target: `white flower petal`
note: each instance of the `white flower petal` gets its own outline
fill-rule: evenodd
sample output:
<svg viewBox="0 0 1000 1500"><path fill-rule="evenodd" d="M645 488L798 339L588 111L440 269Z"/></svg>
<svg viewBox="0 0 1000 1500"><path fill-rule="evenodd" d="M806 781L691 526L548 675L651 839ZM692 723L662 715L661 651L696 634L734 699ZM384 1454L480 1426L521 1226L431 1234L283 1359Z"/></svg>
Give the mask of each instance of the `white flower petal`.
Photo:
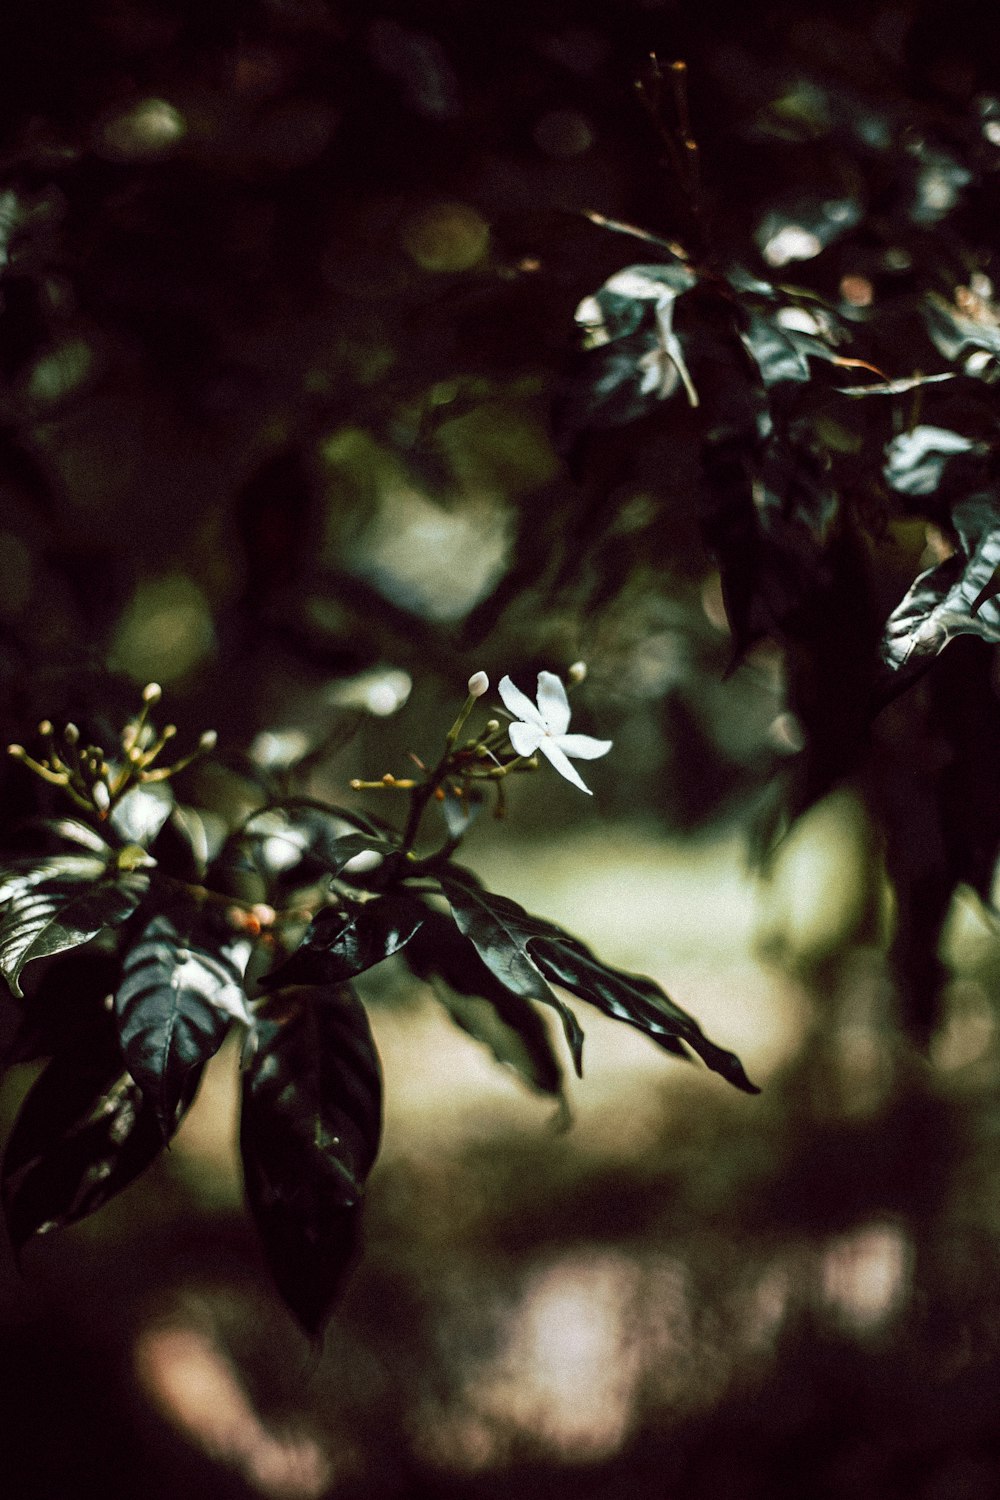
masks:
<svg viewBox="0 0 1000 1500"><path fill-rule="evenodd" d="M508 733L512 747L519 756L529 756L535 753L544 737L544 730L536 724L527 724L521 721L514 721L509 726Z"/></svg>
<svg viewBox="0 0 1000 1500"><path fill-rule="evenodd" d="M591 760L606 755L612 747L613 741L600 740L584 734L572 734L555 736L555 742L564 753L570 757Z"/></svg>
<svg viewBox="0 0 1000 1500"><path fill-rule="evenodd" d="M538 709L547 729L554 735L564 735L567 729L570 721L570 708L565 688L560 678L551 672L543 671L538 674L537 683L537 697Z"/></svg>
<svg viewBox="0 0 1000 1500"><path fill-rule="evenodd" d="M537 725L543 731L546 727L545 722L538 708L518 689L509 676L505 676L498 684L498 692L506 708L517 718L529 724Z"/></svg>
<svg viewBox="0 0 1000 1500"><path fill-rule="evenodd" d="M591 791L582 780L569 760L560 748L556 740L551 737L545 737L540 740L539 748L559 774L586 793L592 795Z"/></svg>

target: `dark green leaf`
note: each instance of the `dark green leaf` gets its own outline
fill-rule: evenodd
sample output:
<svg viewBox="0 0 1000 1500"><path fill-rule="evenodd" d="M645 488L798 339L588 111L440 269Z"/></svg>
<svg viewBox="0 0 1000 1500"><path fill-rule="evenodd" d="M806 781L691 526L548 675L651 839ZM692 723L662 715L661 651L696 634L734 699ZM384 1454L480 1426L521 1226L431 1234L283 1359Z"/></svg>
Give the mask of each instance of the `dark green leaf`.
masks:
<svg viewBox="0 0 1000 1500"><path fill-rule="evenodd" d="M452 906L457 924L476 945L484 961L501 980L525 994L530 983L536 986L529 998L545 1000L547 996L537 992L538 981L551 997L546 980L559 984L611 1016L640 1029L668 1051L682 1055L687 1046L730 1083L746 1092L758 1092L747 1078L738 1057L708 1040L695 1020L677 1006L651 981L604 966L583 944L553 924L530 915L512 901L485 891L469 872L453 866L439 878Z"/></svg>
<svg viewBox="0 0 1000 1500"><path fill-rule="evenodd" d="M438 875L442 889L450 904L458 928L473 943L483 962L504 988L522 997L554 1008L559 1015L577 1074L582 1077L583 1032L573 1012L551 989L528 951L529 939L551 930L550 925L531 916L513 901L486 891L470 872L458 866L450 865Z"/></svg>
<svg viewBox="0 0 1000 1500"><path fill-rule="evenodd" d="M422 902L404 892L395 891L363 903L346 900L322 910L314 917L296 953L262 982L264 988L273 989L290 984L336 984L352 979L396 952L407 944L427 916L427 909Z"/></svg>
<svg viewBox="0 0 1000 1500"><path fill-rule="evenodd" d="M288 1305L310 1336L320 1331L354 1249L359 1199L378 1150L381 1131L381 1074L365 1011L348 987L285 990L271 999L257 1020L243 1083L241 1142L247 1196L275 1282Z"/></svg>
<svg viewBox="0 0 1000 1500"><path fill-rule="evenodd" d="M953 508L952 517L960 548L943 562L919 576L886 623L882 644L882 661L894 680L887 690L895 691L921 672L957 634L972 634L992 643L1000 642L1000 606L991 594L993 581L1000 563L1000 511L992 494L972 496Z"/></svg>
<svg viewBox="0 0 1000 1500"><path fill-rule="evenodd" d="M551 934L531 940L530 952L548 979L563 986L615 1019L636 1027L665 1049L677 1055L686 1056L685 1047L700 1056L707 1066L736 1087L748 1093L760 1092L749 1080L738 1057L709 1040L694 1019L679 1007L651 980L616 970L604 964L581 942L554 928Z"/></svg>
<svg viewBox="0 0 1000 1500"><path fill-rule="evenodd" d="M115 997L121 1045L128 1071L152 1104L164 1135L169 1135L206 1062L217 1052L233 1019L249 1024L251 1019L242 985L242 969L234 959L233 946L204 931L192 932L193 921L178 927L170 917L162 914L151 921L124 957L122 975Z"/></svg>
<svg viewBox="0 0 1000 1500"><path fill-rule="evenodd" d="M148 890L148 877L134 871L107 878L82 887L80 876L52 878L36 884L7 902L0 917L0 969L15 994L21 994L19 976L27 963L86 943L107 927L120 924L133 913ZM77 856L92 865L89 857Z"/></svg>
<svg viewBox="0 0 1000 1500"><path fill-rule="evenodd" d="M424 923L405 949L405 960L415 974L431 983L438 997L458 1026L488 1047L499 1062L511 1066L532 1087L555 1098L562 1094L562 1071L541 1018L529 1000L503 984L484 963L474 945L445 914L428 910Z"/></svg>
<svg viewBox="0 0 1000 1500"><path fill-rule="evenodd" d="M7 1143L2 1172L2 1194L9 1235L16 1250L32 1236L74 1222L93 1212L126 1186L154 1160L164 1143L155 1115L132 1079L124 1072L111 1026L81 1053L63 1054L50 1061L27 1095Z"/></svg>
<svg viewBox="0 0 1000 1500"><path fill-rule="evenodd" d="M105 845L108 858L100 858L93 854L60 853L43 858L26 858L9 862L0 869L0 906L47 882L59 880L66 884L88 885L100 880L105 873L111 850Z"/></svg>

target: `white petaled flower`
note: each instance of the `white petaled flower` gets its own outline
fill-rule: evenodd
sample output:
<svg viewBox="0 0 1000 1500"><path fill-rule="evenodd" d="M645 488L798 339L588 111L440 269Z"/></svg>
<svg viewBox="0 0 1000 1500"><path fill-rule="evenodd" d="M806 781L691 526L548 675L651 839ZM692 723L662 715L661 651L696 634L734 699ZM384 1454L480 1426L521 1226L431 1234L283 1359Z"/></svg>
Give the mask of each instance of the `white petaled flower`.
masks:
<svg viewBox="0 0 1000 1500"><path fill-rule="evenodd" d="M508 731L511 744L517 755L527 757L539 750L561 775L588 795L592 794L571 763L571 759L596 759L606 754L612 747L612 741L598 740L587 735L567 733L571 715L565 687L559 677L550 672L543 671L538 674L536 704L517 688L509 676L505 676L498 685L499 694L505 706L514 717Z"/></svg>

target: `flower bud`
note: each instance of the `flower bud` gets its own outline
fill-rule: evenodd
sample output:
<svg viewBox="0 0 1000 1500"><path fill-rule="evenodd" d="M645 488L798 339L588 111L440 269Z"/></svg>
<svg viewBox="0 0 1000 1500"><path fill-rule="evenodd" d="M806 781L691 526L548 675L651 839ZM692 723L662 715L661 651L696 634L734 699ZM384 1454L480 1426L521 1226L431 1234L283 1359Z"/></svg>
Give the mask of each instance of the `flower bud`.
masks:
<svg viewBox="0 0 1000 1500"><path fill-rule="evenodd" d="M587 665L584 661L580 660L569 666L567 673L567 681L569 685L574 686L578 685L584 681L587 675Z"/></svg>
<svg viewBox="0 0 1000 1500"><path fill-rule="evenodd" d="M110 795L108 787L104 782L99 781L94 783L91 792L92 801L96 809L102 814L107 812L110 807Z"/></svg>
<svg viewBox="0 0 1000 1500"><path fill-rule="evenodd" d="M149 705L153 705L160 701L162 694L162 690L159 684L152 682L144 687L142 694L143 702Z"/></svg>
<svg viewBox="0 0 1000 1500"><path fill-rule="evenodd" d="M488 691L490 683L488 675L483 671L478 671L469 678L468 685L468 690L470 697L477 699L481 697Z"/></svg>
<svg viewBox="0 0 1000 1500"><path fill-rule="evenodd" d="M218 739L217 731L209 730L201 734L198 742L199 750L205 753L212 751L216 746Z"/></svg>

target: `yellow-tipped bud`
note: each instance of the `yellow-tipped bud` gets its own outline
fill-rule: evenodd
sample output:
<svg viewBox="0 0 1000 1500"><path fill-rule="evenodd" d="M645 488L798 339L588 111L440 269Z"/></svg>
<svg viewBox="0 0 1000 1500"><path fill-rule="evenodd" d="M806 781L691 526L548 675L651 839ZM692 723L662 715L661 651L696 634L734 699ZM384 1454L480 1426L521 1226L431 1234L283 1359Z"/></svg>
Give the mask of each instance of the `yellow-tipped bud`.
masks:
<svg viewBox="0 0 1000 1500"><path fill-rule="evenodd" d="M71 722L66 724L63 733L63 737L66 743L71 746L75 746L79 743L80 735L80 731L76 725Z"/></svg>
<svg viewBox="0 0 1000 1500"><path fill-rule="evenodd" d="M587 675L588 670L587 665L584 661L580 660L570 666L567 672L567 681L569 685L574 686L578 685L584 681Z"/></svg>
<svg viewBox="0 0 1000 1500"><path fill-rule="evenodd" d="M212 751L215 747L218 741L218 735L216 731L209 730L202 733L199 739L199 749L205 753Z"/></svg>
<svg viewBox="0 0 1000 1500"><path fill-rule="evenodd" d="M143 702L149 705L154 705L162 698L162 688L158 683L152 682L144 687L142 694Z"/></svg>
<svg viewBox="0 0 1000 1500"><path fill-rule="evenodd" d="M468 685L468 692L470 697L477 699L483 696L489 689L490 684L488 675L483 671L478 671L469 678Z"/></svg>
<svg viewBox="0 0 1000 1500"><path fill-rule="evenodd" d="M491 735L497 733L500 728L500 722L496 719L490 719L485 726L485 732Z"/></svg>
<svg viewBox="0 0 1000 1500"><path fill-rule="evenodd" d="M44 737L48 737L52 735L53 731L53 726L50 720L45 719L38 724L38 733Z"/></svg>
<svg viewBox="0 0 1000 1500"><path fill-rule="evenodd" d="M8 755L15 759L22 760L26 758L27 753L25 749L22 745L14 743L8 745L7 750Z"/></svg>

